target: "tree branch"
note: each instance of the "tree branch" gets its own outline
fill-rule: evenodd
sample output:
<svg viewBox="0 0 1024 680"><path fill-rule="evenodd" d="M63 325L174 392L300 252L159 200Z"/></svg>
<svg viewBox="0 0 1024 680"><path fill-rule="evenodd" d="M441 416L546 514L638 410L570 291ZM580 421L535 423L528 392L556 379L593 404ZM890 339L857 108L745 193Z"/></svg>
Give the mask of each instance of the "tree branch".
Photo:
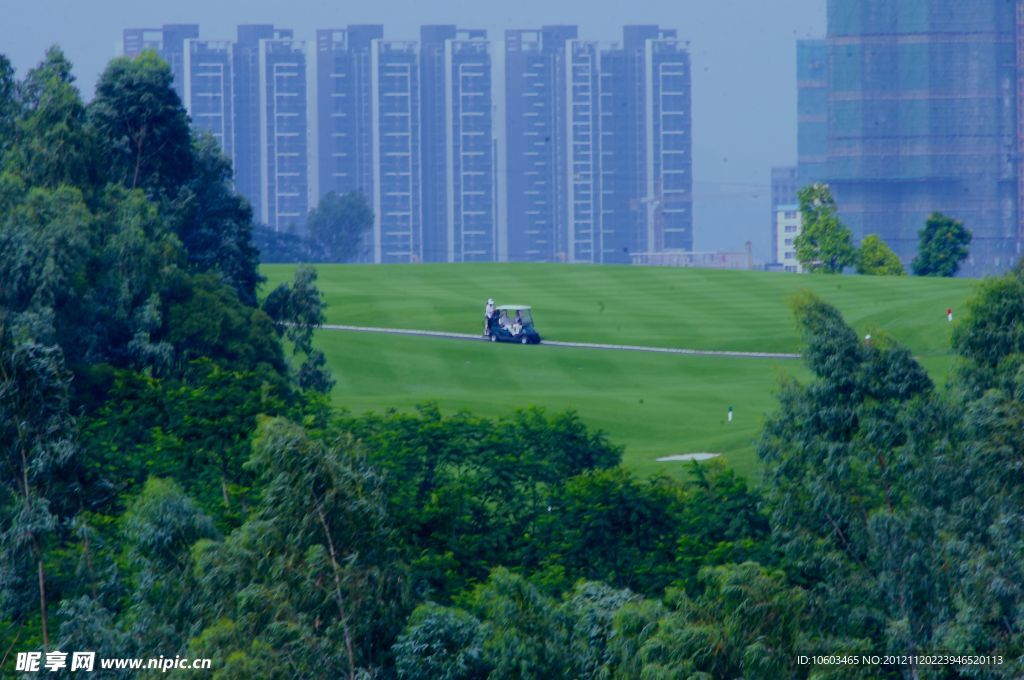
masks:
<svg viewBox="0 0 1024 680"><path fill-rule="evenodd" d="M318 498L314 491L313 498L317 514L325 533L334 574L335 588L335 596L339 611L348 658L349 666L349 680L355 680L355 670L353 646L341 588L340 573L341 569L337 560L337 556L330 530Z"/></svg>

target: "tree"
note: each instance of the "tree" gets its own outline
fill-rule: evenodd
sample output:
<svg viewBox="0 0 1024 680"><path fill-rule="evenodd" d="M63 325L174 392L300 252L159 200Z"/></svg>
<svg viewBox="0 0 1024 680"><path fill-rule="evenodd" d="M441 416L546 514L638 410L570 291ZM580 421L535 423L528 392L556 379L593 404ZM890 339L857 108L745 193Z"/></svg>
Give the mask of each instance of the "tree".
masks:
<svg viewBox="0 0 1024 680"><path fill-rule="evenodd" d="M84 451L91 464L89 483L96 487L113 487L130 494L152 474L173 479L221 525L239 524L245 507L252 501L252 473L242 467L251 450L251 437L259 415L275 415L286 410L284 387L261 373L227 370L205 356L190 363L181 379L156 379L125 370L115 371L113 385L106 389L105 401L83 421ZM94 501L93 509L110 512L111 506Z"/></svg>
<svg viewBox="0 0 1024 680"><path fill-rule="evenodd" d="M968 247L972 239L972 233L965 228L962 222L938 212L933 212L928 218L925 225L919 232L919 252L912 265L914 274L918 276L935 276L950 277L955 276L961 264L967 257L969 253Z"/></svg>
<svg viewBox="0 0 1024 680"><path fill-rule="evenodd" d="M256 286L263 280L258 271L259 254L252 242L252 210L246 201L232 190L232 167L212 135L191 132L186 114L172 86L172 77L168 66L152 52L145 52L134 59L122 58L112 61L101 77L97 87L96 97L89 107L89 120L108 163L106 176L128 188L142 187L158 205L162 215L183 243L191 270L218 273L224 281L233 287L244 304L256 306Z"/></svg>
<svg viewBox="0 0 1024 680"><path fill-rule="evenodd" d="M974 295L968 300L965 318L954 329L953 346L957 353L969 360L974 369L986 369L993 371L1009 358L1024 354L1024 265L1018 265L1015 270L1001 277L986 279L979 284ZM991 378L985 386L991 386ZM1011 365L1006 368L1016 369Z"/></svg>
<svg viewBox="0 0 1024 680"><path fill-rule="evenodd" d="M607 643L609 664L614 666L617 672L608 676L617 679L640 678L645 664L639 651L658 633L659 621L665 617L667 611L661 600L643 599L635 599L626 603L612 614L612 630ZM664 677L656 675L652 677Z"/></svg>
<svg viewBox="0 0 1024 680"><path fill-rule="evenodd" d="M89 270L92 274L82 295L79 308L72 310L77 326L84 326L87 332L79 332L82 339L89 342L81 351L93 361L103 358L113 365L163 372L172 364L173 348L160 337L166 317L161 298L175 274L181 275L178 265L181 256L180 243L167 229L156 208L140 190L129 191L112 184L105 190L95 224L93 256ZM76 347L78 343L73 338L64 343L65 347Z"/></svg>
<svg viewBox="0 0 1024 680"><path fill-rule="evenodd" d="M192 547L200 540L212 540L219 537L212 522L190 497L185 495L174 481L151 477L120 519L129 573L134 576L131 603L125 619L129 625L140 656L183 654L190 638L199 632L200 624L194 615L201 594L192 577Z"/></svg>
<svg viewBox="0 0 1024 680"><path fill-rule="evenodd" d="M566 653L562 622L556 603L541 592L524 578L503 568L493 570L487 582L477 587L464 598L463 607L485 624L487 638L483 644L485 662L493 668L492 677L534 679L571 677L571 660Z"/></svg>
<svg viewBox="0 0 1024 680"><path fill-rule="evenodd" d="M806 596L801 589L789 586L783 572L767 570L755 563L704 568L700 574L703 591L695 598L681 591L670 591L667 597L674 609L659 621L657 633L645 642L639 651L644 666L641 677L687 677L771 679L797 676L796 651L801 631Z"/></svg>
<svg viewBox="0 0 1024 680"><path fill-rule="evenodd" d="M617 655L615 641L622 631L615 628L616 618L626 606L643 601L639 596L626 589L616 589L604 583L589 581L577 582L574 590L564 594L560 612L565 630L565 648L572 665L572 677L583 678L611 678L616 670L620 672L619 677L631 677L619 667L622 661Z"/></svg>
<svg viewBox="0 0 1024 680"><path fill-rule="evenodd" d="M192 177L191 135L187 116L172 85L173 76L167 64L150 50L134 58L122 57L111 61L101 76L96 87L96 94L88 110L89 120L96 131L98 144L104 150L108 178L129 188L140 187L154 195L173 198Z"/></svg>
<svg viewBox="0 0 1024 680"><path fill-rule="evenodd" d="M258 271L259 252L253 244L252 210L247 201L233 190L233 174L230 160L225 157L216 139L207 133L195 133L191 144L192 166L192 177L174 202L171 222L187 253L190 267L201 272L217 272L238 294L239 299L248 306L256 306L256 287L263 280Z"/></svg>
<svg viewBox="0 0 1024 680"><path fill-rule="evenodd" d="M194 658L217 658L222 659L212 677L216 680L248 680L252 678L259 678L267 680L290 680L295 677L296 664L294 659L280 656L280 652L262 638L252 638L244 627L229 619L222 619L202 630L201 634L192 640L188 654ZM226 654L224 650L233 650ZM316 675L315 670L311 677Z"/></svg>
<svg viewBox="0 0 1024 680"><path fill-rule="evenodd" d="M304 429L281 418L262 421L247 465L255 474L263 494L245 523L222 541L204 542L194 548L195 571L199 576L203 602L195 613L207 627L201 636L207 649L216 649L218 659L249 651L255 642L276 656L276 663L289 670L288 677L369 677L390 648L408 612L402 567L396 562L395 539L388 520L381 476L366 464L351 440L328 442L311 438ZM229 634L225 627L238 626L238 634Z"/></svg>
<svg viewBox="0 0 1024 680"><path fill-rule="evenodd" d="M43 62L30 71L21 87L23 109L10 138L14 142L6 166L31 185L53 187L69 184L85 189L90 188L90 173L94 162L91 156L91 135L86 126L86 110L75 87L70 63L58 47L50 47ZM10 106L0 101L0 130L4 125L4 107L10 112Z"/></svg>
<svg viewBox="0 0 1024 680"><path fill-rule="evenodd" d="M87 277L90 254L90 235L93 219L78 189L66 186L55 188L33 188L25 193L23 183L18 196L10 196L10 204L5 215L0 216L0 307L15 312L40 312L48 308L53 314L53 330L60 336L65 317L64 312L71 312L73 307L80 303L81 284Z"/></svg>
<svg viewBox="0 0 1024 680"><path fill-rule="evenodd" d="M243 467L258 414L286 412L299 419L313 408L296 394L271 318L238 298L256 287L254 253L246 247L250 218L248 207L230 191L230 167L208 139L191 146L187 120L171 88L169 71L155 56L116 61L106 73L93 105L84 107L75 88L71 66L58 49L54 49L18 84L7 59L0 61L0 470L0 649L45 648L69 648L169 654L183 650L207 619L193 576L192 544L220 544L211 515L226 529L243 523L270 484ZM322 592L333 569L325 549L291 555L300 566L315 565L312 577L303 580L302 606ZM259 663L270 655L250 634L245 646L255 661L239 677L271 677ZM345 552L354 546L360 557L385 541L360 542L337 536ZM386 651L405 610L375 640ZM315 653L303 672L277 677L315 676L319 667ZM173 482L153 476L166 471L196 496L193 501ZM235 572L251 564L232 552ZM351 585L357 591L374 577L375 563L365 579ZM338 507L327 507L327 523L336 522ZM93 139L103 142L105 154L94 153ZM356 646L374 644L359 633ZM314 614L308 628L320 626Z"/></svg>
<svg viewBox="0 0 1024 680"><path fill-rule="evenodd" d="M58 650L93 650L99 658L109 658L131 653L136 642L121 626L115 611L95 598L88 596L67 597L61 603L58 613L60 621L59 638L55 646ZM130 680L132 671L106 671L102 677L120 680Z"/></svg>
<svg viewBox="0 0 1024 680"><path fill-rule="evenodd" d="M363 194L355 191L341 195L330 191L310 213L307 220L307 227L311 239L316 243L327 262L349 262L356 261L364 254L361 249L364 235L373 225L374 215Z"/></svg>
<svg viewBox="0 0 1024 680"><path fill-rule="evenodd" d="M299 370L298 378L300 387L327 394L333 387L334 382L326 365L326 359L322 351L313 347L313 332L326 321L323 311L325 304L316 285L316 270L308 266L301 266L296 269L292 286L282 283L269 294L263 304L263 309L276 324L277 332L293 343L293 354L305 354L305 359Z"/></svg>
<svg viewBox="0 0 1024 680"><path fill-rule="evenodd" d="M398 638L392 649L395 655L397 676L403 680L466 680L487 678L491 669L483 659L484 630L479 620L462 610L455 608L445 608L429 603L417 608L410 617L406 630Z"/></svg>
<svg viewBox="0 0 1024 680"><path fill-rule="evenodd" d="M17 312L47 310L68 367L78 376L90 364L109 363L116 366L163 370L168 366L172 348L156 339L163 320L160 293L176 268L181 247L141 191L130 192L119 186L108 186L96 199L96 213L91 212L80 188L63 185L56 188L37 187L8 194L8 207L0 217L0 306Z"/></svg>
<svg viewBox="0 0 1024 680"><path fill-rule="evenodd" d="M808 637L831 650L858 653L872 649L911 654L930 649L943 624L951 591L941 539L936 496L949 486L934 477L943 457L935 453L946 448L941 436L951 430L948 414L926 373L906 349L878 335L866 346L833 307L809 295L798 302L797 311L807 346L803 356L816 378L805 387L789 381L780 392L780 411L767 421L758 449L765 464L765 495L776 543L793 580L804 585L808 595Z"/></svg>
<svg viewBox="0 0 1024 680"><path fill-rule="evenodd" d="M20 105L17 94L18 86L13 66L6 55L0 54L0 169L4 164L4 155L15 140L15 124L20 112Z"/></svg>
<svg viewBox="0 0 1024 680"><path fill-rule="evenodd" d="M856 269L859 274L870 275L905 275L905 270L898 257L881 238L872 233L864 238L857 253Z"/></svg>
<svg viewBox="0 0 1024 680"><path fill-rule="evenodd" d="M60 348L46 341L53 336L46 319L31 314L13 315L0 310L0 455L5 473L0 491L0 523L4 528L0 534L0 610L7 619L24 623L31 615L31 602L37 602L42 646L49 647L46 552L58 529L61 517L60 503L73 503L70 490L74 479L69 473L77 453L74 438L75 423L69 411L68 389L70 378L65 369Z"/></svg>
<svg viewBox="0 0 1024 680"><path fill-rule="evenodd" d="M856 259L850 230L841 223L836 214L836 205L828 186L824 184L814 184L800 190L798 194L802 221L800 233L794 240L797 258L805 270L814 272L841 273L844 267L852 265Z"/></svg>
<svg viewBox="0 0 1024 680"><path fill-rule="evenodd" d="M486 582L459 596L460 606L443 608L431 603L417 608L410 618L407 627L394 646L398 678L585 678L641 677L632 664L647 636L630 628L636 617L623 613L638 608L642 616L656 613L641 625L652 633L664 611L651 601L645 601L628 590L617 590L601 582L581 581L559 601L542 592L521 575L499 568L493 570Z"/></svg>
<svg viewBox="0 0 1024 680"><path fill-rule="evenodd" d="M542 564L558 568L569 584L581 578L600 580L646 594L658 594L671 582L677 571L674 561L679 536L684 495L680 486L663 479L639 480L621 467L605 470L592 470L567 480L550 509L540 520L541 533L548 539L537 551L543 556Z"/></svg>
<svg viewBox="0 0 1024 680"><path fill-rule="evenodd" d="M518 412L513 417L490 421L465 412L444 418L435 404L424 404L416 415L396 413L339 419L335 427L364 444L367 458L384 473L391 518L401 536L416 588L442 602L473 582L483 580L494 567L501 565L534 569L546 553L545 536L561 536L557 531L542 532L542 526L561 504L566 477L585 470L613 467L621 460L621 448L609 443L603 433L589 430L573 412L549 416L537 408ZM617 507L606 512L624 523L623 512ZM628 537L615 536L626 548L632 548ZM652 544L647 532L636 543ZM551 578L562 585L565 579L556 574ZM586 541L593 526L580 533ZM647 483L635 483L644 491Z"/></svg>
<svg viewBox="0 0 1024 680"><path fill-rule="evenodd" d="M1021 675L1024 656L1024 625L1018 612L1024 611L1024 565L1019 558L1024 551L1024 484L1020 472L1020 453L1024 448L1024 266L1019 264L1011 273L984 281L969 301L966 317L954 332L954 347L963 360L953 384L952 399L946 408L950 414L945 437L932 444L927 488L919 500L924 507L947 518L943 528L946 564L955 565L951 620L940 639L940 646L1007 650L1008 657L1017 660L1006 669L1007 676Z"/></svg>
<svg viewBox="0 0 1024 680"><path fill-rule="evenodd" d="M674 585L694 589L700 570L705 566L754 561L767 565L776 561L767 516L762 509L763 499L757 490L749 488L745 480L729 467L715 462L693 464L692 481L686 485L675 560L677 569Z"/></svg>
<svg viewBox="0 0 1024 680"><path fill-rule="evenodd" d="M162 338L174 346L177 361L176 368L182 371L191 361L205 357L236 370L256 370L263 366L276 371L285 371L285 363L280 343L276 341L274 324L263 311L246 306L239 300L234 290L223 283L214 274L200 274L183 278L173 296L167 295L166 330Z"/></svg>

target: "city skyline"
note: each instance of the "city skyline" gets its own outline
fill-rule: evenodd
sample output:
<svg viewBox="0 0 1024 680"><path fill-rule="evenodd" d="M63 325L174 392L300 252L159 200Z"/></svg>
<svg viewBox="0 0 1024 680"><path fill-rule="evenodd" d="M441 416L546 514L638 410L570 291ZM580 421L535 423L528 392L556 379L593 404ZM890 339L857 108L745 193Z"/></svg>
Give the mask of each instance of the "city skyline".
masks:
<svg viewBox="0 0 1024 680"><path fill-rule="evenodd" d="M421 26L421 41L386 41L382 24L318 30L315 46L295 37L293 29L264 25L239 25L236 42L205 39L196 24L174 24L156 28L124 28L126 57L155 49L167 62L195 127L214 136L236 168L236 185L254 207L256 219L277 231L303 230L307 213L328 191L363 193L375 218L362 249L374 263L497 261L624 263L647 260L652 253L693 251L691 58L676 30L652 25L624 26L622 40L605 45L580 39L574 24L504 32L504 41L491 42L485 30L443 25ZM495 82L504 84L504 98L495 97ZM504 59L492 60L494 50L502 51Z"/></svg>
<svg viewBox="0 0 1024 680"><path fill-rule="evenodd" d="M646 254L694 250L690 56L675 30L652 25L625 26L621 41L607 44L581 39L576 24L507 30L496 47L505 53L503 69L493 69L487 30L443 25L422 26L420 41L384 41L382 24L370 41L373 177L368 194L375 217L371 244L374 262L496 260L586 262L648 262ZM972 20L995 37L990 54L977 51L973 35L934 7L929 15L873 13L871 2L836 2L831 3L826 38L796 40L797 164L771 170L771 253L766 263L779 262L778 205L795 201L795 188L819 181L829 183L857 242L872 232L885 238L908 266L916 249L916 232L927 213L940 210L966 218L977 234L967 268L979 273L998 270L1020 252L1016 164L1010 159L1019 142L1013 96L998 95L1015 77L1012 56L1014 6L1002 0L991 0L991 21ZM295 146L285 194L279 194L268 141L278 137L266 118L265 83L261 79L261 202L260 220L276 229L301 227L306 211L322 194L305 174L323 142L301 126L288 135L308 141ZM191 54L200 46L198 25L174 24L155 29L124 29L123 44L134 51L157 49L167 60L189 112L194 113ZM908 51L887 35L901 31L938 37L959 55L945 63L940 52ZM969 167L952 163L949 148L966 128L985 146L971 152ZM218 135L229 156L225 105L209 124L197 117L197 125ZM496 134L492 77L504 82L504 99ZM466 48L470 60L453 73L453 53ZM466 157L460 147L473 134L483 143ZM299 55L296 67L305 73L305 42L295 41ZM463 160L476 157L475 171L463 176ZM998 102L999 111L987 116L983 102ZM504 171L506 178L499 192L492 178ZM304 102L304 79L299 77L298 100ZM402 131L393 130L397 116L406 122ZM308 117L303 107L285 116ZM404 100L401 112L384 110ZM961 92L952 103L945 91ZM462 191L470 177L474 191ZM276 207L290 199L288 211ZM902 73L898 83L888 73Z"/></svg>
<svg viewBox="0 0 1024 680"><path fill-rule="evenodd" d="M931 156L925 163L930 169L900 152L900 167L908 172L895 172L895 179L886 171L863 174L875 152L867 150L882 138L870 139L871 123L865 122L860 152L856 151L847 138L852 131L843 132L841 127L829 126L829 118L851 118L842 111L853 110L850 105L842 105L840 101L863 91L865 100L882 96L890 86L885 84L885 74L880 71L874 78L883 78L875 82L866 76L858 76L840 88L830 70L835 68L848 70L876 52L893 64L904 63L898 50L885 55L873 47L857 57L849 48L850 40L855 40L856 29L851 35L842 35L836 17L862 15L857 21L874 21L875 31L884 36L889 29L884 21L896 21L913 33L926 37L936 30L945 35L953 35L961 20L951 23L952 31L934 23L922 29L911 24L923 17L945 13L952 17L955 13L952 9L930 8L927 12L904 12L888 15L871 9L876 3L868 1L852 2L833 0L828 3L831 23L817 36L795 37L789 48L795 52L794 66L796 123L790 135L796 147L795 157L783 158L769 166L767 176L777 175L762 183L701 181L700 176L702 135L693 134L693 202L691 211L690 240L687 246L698 250L709 247L708 234L724 237L720 222L700 222L700 213L709 209L708 186L716 186L722 190L722 195L715 198L727 201L730 193L750 190L752 199L763 193L772 194L768 201L772 224L771 230L759 229L771 244L776 216L771 207L783 199L778 195L778 173L785 168L795 168L799 187L818 177L832 184L839 203L840 216L849 223L857 240L869 233L881 230L907 263L916 244L916 230L929 205L961 217L977 231L972 260L980 258L991 262L991 266L997 268L1016 255L1015 244L1020 241L1021 229L1019 218L1024 192L1012 186L1014 177L1020 182L1013 157L1024 144L1011 119L1020 118L1015 112L1014 103L1002 104L996 122L998 130L987 122L985 149L972 153L971 167L977 168L960 176L955 173L942 175L941 168L953 168L949 160L954 154L948 151L928 152ZM616 204L615 178L602 171L600 163L592 160L615 156L614 139L602 140L608 133L597 133L596 138L584 139L588 134L594 135L593 127L573 119L562 126L568 142L559 160L565 176L574 178L565 188L556 211L559 220L567 226L565 243L555 245L558 258L570 261L594 261L594 251L600 251L600 261L610 261L618 235L612 230L601 228L600 223L604 216L613 214L624 205ZM163 35L157 38L152 31L139 30L136 35L123 34L121 44L127 49L130 43L146 46L161 45L175 76L190 67L189 58L206 59L201 68L216 67L217 53L222 42L209 37L205 32L200 40L190 24L167 24ZM596 107L586 101L589 94L571 104L574 117L592 115L602 107L601 99L608 99L609 84L616 79L609 75L616 67L610 46L624 42L615 37L586 35L581 29L568 55L572 78L598 63L604 71L598 69L596 79L601 94ZM942 95L929 94L928 113L923 117L903 114L899 109L875 106L869 111L864 108L865 121L872 117L881 125L899 119L898 129L917 130L911 134L921 137L930 135L938 143L942 138L964 141L959 135L963 126L952 118L943 123ZM1012 54L1007 57L1013 38L1011 3L1007 0L985 1L978 8L1002 7L1001 10L970 12L971 21L977 24L996 16L995 25L1001 26L994 58L1003 65L995 76L1001 83L1014 77L1006 65L1013 63ZM220 100L221 111L216 110L217 97L203 99L209 110L204 110L194 101L189 101L188 106L198 126L211 131L221 142L227 153L231 153L229 114L224 99ZM507 210L508 206L498 201L498 186L507 187L508 180L502 163L494 167L491 203L484 212ZM320 172L311 167L305 192L310 199L307 205L297 207L290 215L298 215L315 203L316 196L323 194L318 185ZM431 195L436 199L445 182L426 182L419 190L424 202L422 208L425 215L431 214ZM956 193L946 190L921 193L926 177L947 182L967 182ZM760 259L771 262L773 253L757 246L761 240L756 232L745 224L738 235L755 242L755 251ZM444 225L441 240L458 231L450 222L455 212L445 209L436 213L440 218L430 223ZM962 56L952 57L954 61L974 64L979 59L991 59L984 55L969 54L961 49ZM647 241L653 242L650 226L656 222L648 218L645 224L636 226L630 234L647 232ZM915 194L908 201L895 195L905 196L915 172L920 176ZM915 57L915 63L931 63L933 79L939 52L927 54L924 62ZM184 100L195 100L195 93L185 91L177 76L174 85ZM735 237L718 245L719 249L737 250L742 246ZM634 163L634 170L627 173L630 179L640 182L645 168ZM852 153L861 155L859 171L847 160L839 159ZM992 99L991 94L969 95L965 100L973 98L975 109L984 100ZM200 45L209 50L207 54L191 53L183 47L191 44ZM426 43L420 27L420 41L395 40L389 25L388 42ZM501 89L495 81L493 94L498 108L503 106ZM634 240L633 246L619 244L621 252L643 250ZM297 40L309 48L311 59L314 50L313 41L300 36ZM697 120L701 97L693 96L693 118ZM984 114L970 118L976 128L988 119ZM999 167L985 159L998 157L1008 159ZM492 51L500 50L500 36L491 35L490 39L495 45ZM891 215L899 222L898 228L886 230ZM884 200L871 197L892 194L888 207L882 207ZM979 171L989 179L980 184L968 177L979 176ZM444 252L448 260L454 259L446 244L439 252ZM694 61L694 82L701 70L699 62ZM1007 101L1019 96L1011 84ZM837 52L836 45L845 40L845 53ZM992 182L1000 186L997 191L985 193ZM482 36L488 35L488 28L473 28ZM906 183L899 191L891 185L893 181ZM223 74L208 73L207 79L224 78ZM950 85L956 88L968 87L960 75L959 85ZM628 153L620 155L620 159L628 163L632 160ZM424 137L422 157L427 158L427 142ZM648 208L662 203L644 199ZM271 206L280 203L268 195L266 199ZM573 93L584 83L580 82L571 84ZM420 229L427 229L429 220L425 217ZM572 153L581 148L591 150L582 154ZM977 86L980 81L970 78L971 86ZM977 66L985 72L988 67L979 62ZM872 181L877 185L875 189L866 189ZM901 205L916 205L914 209L904 209ZM495 120L493 124L499 127L505 122ZM1001 19L991 12L1004 12ZM455 28L455 24L434 26ZM891 129L882 135L892 137ZM314 129L317 125L311 118L310 125ZM424 101L429 100L429 93L424 93ZM959 202L953 199L954 194L960 196ZM722 166L729 159L723 155ZM592 72L583 78L594 78ZM1005 83L997 87L1006 90ZM443 151L437 146L435 154ZM497 60L501 55L491 55Z"/></svg>
<svg viewBox="0 0 1024 680"><path fill-rule="evenodd" d="M751 239L758 259L768 259L769 246L765 220L769 206L768 168L796 162L796 120L793 42L796 38L824 36L824 0L798 0L782 5L752 0L728 0L711 4L681 4L663 0L653 0L643 6L592 7L589 3L568 0L558 5L532 0L501 7L442 0L423 7L395 0L382 0L370 6L344 7L300 0L286 6L264 0L213 5L195 0L181 0L172 7L106 0L103 13L67 0L13 1L11 20L0 27L0 42L21 75L40 60L48 45L59 43L73 63L83 97L90 100L96 78L117 51L122 28L191 21L201 25L204 38L231 40L239 23L265 23L293 28L296 37L313 42L317 28L386 22L387 39L416 40L422 25L449 23L486 30L493 41L507 29L574 22L585 39L605 44L620 40L622 25L647 23L676 28L681 39L690 41L693 87L694 247L699 250L738 250ZM63 17L61 22L51 21L55 11Z"/></svg>

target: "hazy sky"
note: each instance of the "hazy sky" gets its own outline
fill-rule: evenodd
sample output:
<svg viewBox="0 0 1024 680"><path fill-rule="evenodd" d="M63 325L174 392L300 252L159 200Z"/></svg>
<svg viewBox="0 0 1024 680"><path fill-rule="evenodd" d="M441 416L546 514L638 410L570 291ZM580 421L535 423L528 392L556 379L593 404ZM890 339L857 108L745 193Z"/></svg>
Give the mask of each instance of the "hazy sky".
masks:
<svg viewBox="0 0 1024 680"><path fill-rule="evenodd" d="M740 250L747 239L753 240L756 257L767 257L769 236L769 167L796 163L796 111L795 40L825 35L825 0L655 0L603 2L592 0L505 0L501 2L457 0L378 0L355 2L316 0L165 0L3 0L4 18L0 26L0 51L10 56L20 75L40 60L47 46L59 43L73 63L84 97L90 99L97 76L118 48L123 27L157 27L165 23L199 23L201 37L233 39L238 23L270 23L295 30L297 38L314 39L316 28L341 27L351 23L382 23L386 39L417 39L421 23L451 23L465 28L486 28L492 39L500 39L506 28L531 28L554 23L578 24L580 38L604 42L619 41L623 24L655 23L678 30L680 38L690 41L693 75L693 162L695 205L695 247L699 250Z"/></svg>

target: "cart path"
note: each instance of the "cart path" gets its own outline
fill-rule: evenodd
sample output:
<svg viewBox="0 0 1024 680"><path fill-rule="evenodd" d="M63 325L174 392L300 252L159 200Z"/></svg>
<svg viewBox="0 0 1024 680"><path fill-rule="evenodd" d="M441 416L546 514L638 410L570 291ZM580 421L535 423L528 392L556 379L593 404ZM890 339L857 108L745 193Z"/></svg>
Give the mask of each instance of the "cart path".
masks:
<svg viewBox="0 0 1024 680"><path fill-rule="evenodd" d="M718 350L706 350L595 343L555 341L543 340L542 345L546 346L604 350L630 351L700 356L765 359L800 359L800 354L790 353L750 352ZM426 337L432 337L483 342L488 341L483 335L424 330L329 324L324 324L320 327L325 330L374 333Z"/></svg>

